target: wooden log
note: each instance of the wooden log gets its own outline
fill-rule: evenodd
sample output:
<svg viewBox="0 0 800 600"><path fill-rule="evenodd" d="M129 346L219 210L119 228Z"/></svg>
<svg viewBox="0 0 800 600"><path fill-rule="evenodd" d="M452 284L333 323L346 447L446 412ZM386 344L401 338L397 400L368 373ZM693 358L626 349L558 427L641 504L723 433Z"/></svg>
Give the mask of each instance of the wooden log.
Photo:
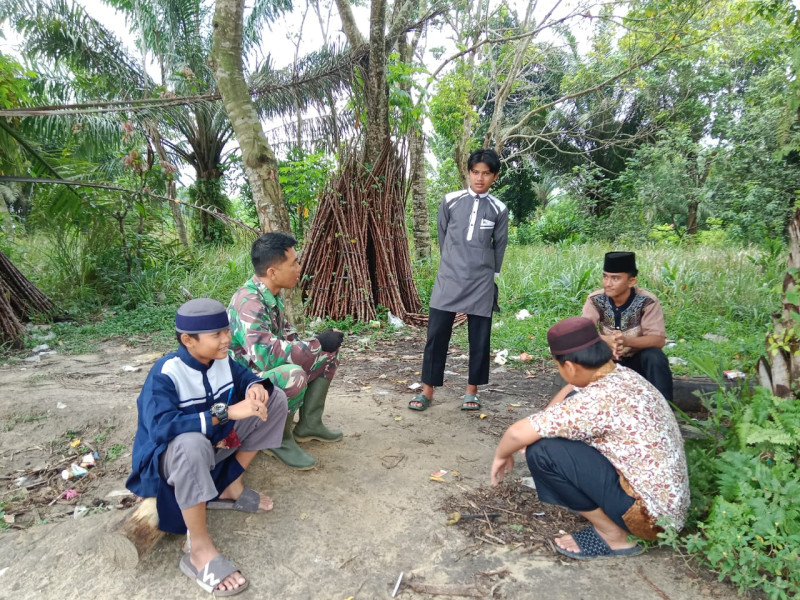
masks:
<svg viewBox="0 0 800 600"><path fill-rule="evenodd" d="M155 498L145 498L134 508L129 509L126 516L106 535L100 541L101 552L111 561L119 567L125 569L134 569L138 564L139 560L151 550L163 536L164 532L158 529L158 517Z"/></svg>

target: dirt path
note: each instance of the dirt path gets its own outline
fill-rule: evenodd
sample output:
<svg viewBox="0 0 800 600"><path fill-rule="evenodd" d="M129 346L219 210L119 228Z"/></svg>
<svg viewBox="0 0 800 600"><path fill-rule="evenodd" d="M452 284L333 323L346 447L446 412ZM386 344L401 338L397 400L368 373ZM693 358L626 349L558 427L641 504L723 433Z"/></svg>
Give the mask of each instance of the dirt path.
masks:
<svg viewBox="0 0 800 600"><path fill-rule="evenodd" d="M341 444L310 443L306 447L318 460L318 469L294 473L266 456L258 456L245 478L248 485L272 494L276 509L265 515L214 513L209 528L220 549L240 566L252 584L243 597L299 599L388 599L401 572L405 573L397 598L436 598L442 592L472 593L471 597L523 599L635 598L659 600L738 597L733 589L687 567L681 558L661 548L631 559L582 563L558 559L546 541L561 526L574 527L571 515L536 504L534 493L518 484L500 496L483 493L494 448L506 425L543 405L553 390L549 379L538 372L529 380L521 369L493 373L490 391L482 391L485 418L457 410L466 376L452 373L427 413L407 411L408 384L416 382L422 343L418 332L372 342L350 338L329 399L328 424L346 431ZM135 401L147 371L159 354L109 341L96 355L72 356L46 355L38 362L15 361L0 368L0 486L6 519L14 519L13 528L0 532L0 598L198 598L209 597L180 573L181 537L167 535L135 570L121 570L103 563L96 541L121 515L122 497L108 494L124 488L136 418ZM455 506L495 506L512 501L493 522L446 526L447 512ZM92 449L99 454L98 465L83 478L64 481L59 472L71 463L76 452ZM455 357L447 367L456 373L466 371L466 360ZM69 501L61 495L70 487L81 493ZM430 481L432 472L447 470L442 481ZM81 519L74 518L77 505L87 507ZM524 465L516 465L515 476L525 476Z"/></svg>

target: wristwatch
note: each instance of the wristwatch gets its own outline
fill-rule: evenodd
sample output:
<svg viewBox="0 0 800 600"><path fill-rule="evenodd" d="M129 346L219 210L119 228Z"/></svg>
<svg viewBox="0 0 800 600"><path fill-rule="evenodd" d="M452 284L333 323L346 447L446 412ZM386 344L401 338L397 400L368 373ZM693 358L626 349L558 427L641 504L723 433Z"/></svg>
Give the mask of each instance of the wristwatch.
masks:
<svg viewBox="0 0 800 600"><path fill-rule="evenodd" d="M228 408L226 404L220 402L212 405L210 411L212 416L217 418L219 420L219 424L222 425L226 424L229 420L228 415Z"/></svg>

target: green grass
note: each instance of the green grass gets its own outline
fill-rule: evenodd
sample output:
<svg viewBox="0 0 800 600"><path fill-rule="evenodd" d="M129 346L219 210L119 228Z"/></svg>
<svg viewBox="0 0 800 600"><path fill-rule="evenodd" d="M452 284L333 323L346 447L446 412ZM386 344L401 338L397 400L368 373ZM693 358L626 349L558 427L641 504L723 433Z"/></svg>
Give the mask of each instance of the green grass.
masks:
<svg viewBox="0 0 800 600"><path fill-rule="evenodd" d="M701 245L685 247L651 245L625 248L637 252L640 285L659 296L664 308L668 337L677 343L664 351L685 361L694 356L711 356L722 368L750 371L764 348L764 337L771 324L770 314L780 307L780 287L785 267L784 251L766 251L753 247L716 247ZM168 350L174 346L174 311L189 297L209 296L224 302L251 276L250 239L239 239L234 245L223 247L196 247L190 265L168 258L148 264L145 273L125 285L138 307L130 310L123 305L100 309L96 296L91 302L80 296L73 302L75 322L54 323L57 340L49 343L62 353L97 352L101 341L113 338L129 345ZM509 246L499 282L501 313L494 315L492 349L507 348L512 355L525 351L540 358L547 357L546 330L558 320L579 314L588 293L600 287L602 261L605 251L621 249L598 243ZM438 265L438 248L434 247L432 260L414 263L415 280L424 306L428 305ZM376 329L348 318L338 321L325 320L321 327L335 327L354 335L376 339L387 336L386 328ZM34 282L38 273L46 272L48 263L35 263L34 258L43 261L47 255L40 249L21 254ZM691 364L673 366L676 374L700 375ZM455 329L454 342L466 347L466 327ZM519 322L514 314L525 307L533 316ZM702 338L708 333L728 338L719 344ZM39 237L33 237L25 246L44 241ZM53 276L40 278L43 284L51 284Z"/></svg>
<svg viewBox="0 0 800 600"><path fill-rule="evenodd" d="M771 324L770 314L780 306L780 287L784 266L779 257L766 261L764 252L756 248L716 248L701 246L690 248L670 248L648 247L625 248L636 252L639 270L638 285L657 295L663 305L668 338L676 341L676 346L664 349L666 353L688 361L693 356L704 355L718 361L722 368L752 371L756 361L764 352L764 337ZM587 295L600 287L603 254L615 248L593 243L568 246L509 246L499 281L501 313L493 315L492 350L507 348L512 355L525 351L536 357L548 357L546 330L558 320L580 314ZM701 375L691 364L672 366L676 375ZM466 348L466 328L457 328L453 340ZM719 343L703 339L703 334L710 334L726 337L727 341ZM525 307L533 316L519 321L513 315Z"/></svg>
<svg viewBox="0 0 800 600"><path fill-rule="evenodd" d="M46 420L48 417L47 413L42 413L22 414L12 413L2 424L2 431L11 431L19 424L36 422Z"/></svg>

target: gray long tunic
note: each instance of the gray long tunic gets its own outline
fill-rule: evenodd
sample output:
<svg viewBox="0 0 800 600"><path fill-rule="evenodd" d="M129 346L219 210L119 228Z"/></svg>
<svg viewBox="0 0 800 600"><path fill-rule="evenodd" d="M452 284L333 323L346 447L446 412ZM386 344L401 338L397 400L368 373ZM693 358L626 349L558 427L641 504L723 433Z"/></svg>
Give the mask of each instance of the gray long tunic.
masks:
<svg viewBox="0 0 800 600"><path fill-rule="evenodd" d="M506 205L488 193L477 199L469 189L447 194L441 203L438 215L438 231L441 259L429 306L443 311L458 312L486 317L491 317L494 299L494 278L501 268L508 238L508 211Z"/></svg>

